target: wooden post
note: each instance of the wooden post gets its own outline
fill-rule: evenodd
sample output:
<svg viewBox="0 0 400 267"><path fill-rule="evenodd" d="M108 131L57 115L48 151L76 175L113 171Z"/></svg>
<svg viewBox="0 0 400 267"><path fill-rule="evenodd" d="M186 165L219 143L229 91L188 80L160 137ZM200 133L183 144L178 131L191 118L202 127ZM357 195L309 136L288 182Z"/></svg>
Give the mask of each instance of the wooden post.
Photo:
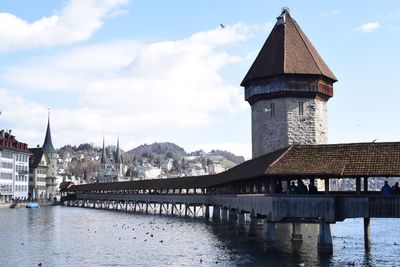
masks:
<svg viewBox="0 0 400 267"><path fill-rule="evenodd" d="M251 212L250 217L250 222L249 233L249 237L255 237L256 235L257 220L256 215L254 211L254 208Z"/></svg>
<svg viewBox="0 0 400 267"><path fill-rule="evenodd" d="M329 178L325 178L325 194L329 194Z"/></svg>
<svg viewBox="0 0 400 267"><path fill-rule="evenodd" d="M358 177L356 179L356 195L360 195L361 189L361 179L362 178Z"/></svg>
<svg viewBox="0 0 400 267"><path fill-rule="evenodd" d="M301 224L299 223L292 223L292 238L291 240L296 242L300 241L300 242L302 241L302 237Z"/></svg>
<svg viewBox="0 0 400 267"><path fill-rule="evenodd" d="M245 217L243 212L242 212L238 209L237 208L238 223L237 225L238 229L238 233L244 233L245 231Z"/></svg>
<svg viewBox="0 0 400 267"><path fill-rule="evenodd" d="M364 177L363 180L363 187L364 193L367 193L368 191L368 177Z"/></svg>
<svg viewBox="0 0 400 267"><path fill-rule="evenodd" d="M205 219L208 220L209 220L210 216L209 205L205 205Z"/></svg>
<svg viewBox="0 0 400 267"><path fill-rule="evenodd" d="M368 251L370 248L370 218L364 218L364 246L366 251Z"/></svg>

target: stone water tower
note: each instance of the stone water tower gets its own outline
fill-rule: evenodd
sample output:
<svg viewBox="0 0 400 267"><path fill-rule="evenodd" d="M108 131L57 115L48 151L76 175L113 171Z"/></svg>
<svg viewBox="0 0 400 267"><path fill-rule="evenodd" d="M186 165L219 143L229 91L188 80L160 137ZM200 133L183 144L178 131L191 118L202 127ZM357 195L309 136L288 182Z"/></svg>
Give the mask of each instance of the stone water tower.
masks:
<svg viewBox="0 0 400 267"><path fill-rule="evenodd" d="M245 89L245 99L251 105L252 127L252 157L257 157L294 144L323 144L328 142L327 115L327 102L333 95L333 83L338 81L334 75L296 22L291 16L288 9L284 8L276 23L262 48L241 84Z"/></svg>

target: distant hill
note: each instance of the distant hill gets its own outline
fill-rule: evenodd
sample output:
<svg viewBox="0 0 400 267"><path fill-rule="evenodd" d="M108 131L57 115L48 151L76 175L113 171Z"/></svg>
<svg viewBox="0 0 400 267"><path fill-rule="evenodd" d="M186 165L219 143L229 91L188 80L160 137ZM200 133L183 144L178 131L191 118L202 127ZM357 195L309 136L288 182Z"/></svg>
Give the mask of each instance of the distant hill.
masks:
<svg viewBox="0 0 400 267"><path fill-rule="evenodd" d="M239 164L245 161L245 158L242 156L238 156L228 151L216 150L212 150L209 154L211 155L222 156L226 159L233 162L237 164Z"/></svg>
<svg viewBox="0 0 400 267"><path fill-rule="evenodd" d="M150 155L150 154L162 157L180 158L186 156L187 154L185 150L181 147L173 143L166 142L160 143L156 143L158 142L148 145L147 144L141 145L133 149L126 152L126 154L128 154L134 156Z"/></svg>
<svg viewBox="0 0 400 267"><path fill-rule="evenodd" d="M211 159L216 159L221 158L229 162L225 165L230 165L228 166L239 164L245 161L245 158L242 156L238 156L228 151L218 150L212 150L211 152L207 153L202 150L195 151L190 153L188 153L181 147L173 143L168 142L158 143L157 142L152 144L147 144L141 145L137 147L126 152L125 154L132 156L138 156L136 157L146 156L146 157L150 155L158 157L169 158L180 158L189 156L210 158ZM230 162L232 164L227 164Z"/></svg>

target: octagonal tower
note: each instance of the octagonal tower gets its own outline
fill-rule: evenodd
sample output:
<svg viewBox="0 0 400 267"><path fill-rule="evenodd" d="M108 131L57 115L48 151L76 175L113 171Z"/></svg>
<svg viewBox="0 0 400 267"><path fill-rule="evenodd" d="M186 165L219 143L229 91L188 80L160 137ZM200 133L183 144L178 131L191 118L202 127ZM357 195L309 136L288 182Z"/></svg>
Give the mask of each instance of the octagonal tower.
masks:
<svg viewBox="0 0 400 267"><path fill-rule="evenodd" d="M245 99L251 105L252 127L252 154L253 158L269 153L292 144L323 144L328 142L327 115L327 100L333 96L333 84L337 79L323 60L297 23L290 15L289 10L284 8L266 41L242 82L241 86L245 87Z"/></svg>

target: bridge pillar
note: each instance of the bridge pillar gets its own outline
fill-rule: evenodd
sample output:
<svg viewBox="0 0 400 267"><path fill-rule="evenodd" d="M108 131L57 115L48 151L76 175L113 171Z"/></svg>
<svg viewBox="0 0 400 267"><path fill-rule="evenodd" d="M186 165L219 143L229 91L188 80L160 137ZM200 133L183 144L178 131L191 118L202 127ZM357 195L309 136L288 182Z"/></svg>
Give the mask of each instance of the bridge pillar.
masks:
<svg viewBox="0 0 400 267"><path fill-rule="evenodd" d="M292 238L291 240L296 242L298 241L302 241L301 224L299 223L293 223L292 226L293 230L292 231Z"/></svg>
<svg viewBox="0 0 400 267"><path fill-rule="evenodd" d="M237 223L237 215L235 210L231 209L229 211L229 227L231 228L235 228L235 227Z"/></svg>
<svg viewBox="0 0 400 267"><path fill-rule="evenodd" d="M220 207L216 205L215 206L214 204L213 209L212 219L217 221L220 220Z"/></svg>
<svg viewBox="0 0 400 267"><path fill-rule="evenodd" d="M257 230L257 223L258 221L255 214L254 210L252 210L250 216L250 222L249 233L249 237L253 237L256 236Z"/></svg>
<svg viewBox="0 0 400 267"><path fill-rule="evenodd" d="M276 231L276 227L275 223L266 221L264 227L264 233L265 241L268 242L274 242L276 239L276 235L275 237Z"/></svg>
<svg viewBox="0 0 400 267"><path fill-rule="evenodd" d="M320 225L318 239L318 252L321 253L333 253L333 249L332 238L330 228L330 224L328 223L321 223Z"/></svg>
<svg viewBox="0 0 400 267"><path fill-rule="evenodd" d="M227 222L228 220L228 212L227 208L222 208L221 211L221 218L223 222Z"/></svg>
<svg viewBox="0 0 400 267"><path fill-rule="evenodd" d="M208 220L209 220L210 216L210 212L209 205L205 205L205 219Z"/></svg>
<svg viewBox="0 0 400 267"><path fill-rule="evenodd" d="M364 246L366 251L368 251L370 248L370 218L364 218Z"/></svg>
<svg viewBox="0 0 400 267"><path fill-rule="evenodd" d="M245 214L239 211L239 208L237 213L238 219L238 232L240 233L244 233L245 231Z"/></svg>
<svg viewBox="0 0 400 267"><path fill-rule="evenodd" d="M187 217L188 215L188 209L190 209L190 208L186 202L185 205L185 209L184 216Z"/></svg>

